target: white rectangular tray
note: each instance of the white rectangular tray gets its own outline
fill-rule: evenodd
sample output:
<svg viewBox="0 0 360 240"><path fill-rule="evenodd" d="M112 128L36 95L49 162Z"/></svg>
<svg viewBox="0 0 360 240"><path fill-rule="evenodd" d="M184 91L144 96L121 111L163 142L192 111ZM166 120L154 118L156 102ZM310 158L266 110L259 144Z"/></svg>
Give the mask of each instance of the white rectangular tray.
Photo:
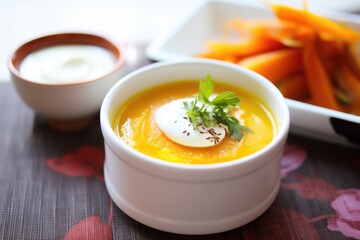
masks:
<svg viewBox="0 0 360 240"><path fill-rule="evenodd" d="M263 5L254 3L250 4L243 4L238 0L208 0L197 2L191 10L183 17L181 21L172 26L171 30L165 32L160 35L150 44L146 50L146 56L155 61L174 60L192 58L198 54L205 50L205 43L210 40L219 38L225 22L234 17L247 19L252 18L259 18L274 17L273 13ZM352 115L288 99L286 99L290 112L291 119L290 132L338 144L356 147L360 147L360 116ZM311 10L314 12L330 18L334 20L345 22L352 27L360 29L360 16L330 11Z"/></svg>

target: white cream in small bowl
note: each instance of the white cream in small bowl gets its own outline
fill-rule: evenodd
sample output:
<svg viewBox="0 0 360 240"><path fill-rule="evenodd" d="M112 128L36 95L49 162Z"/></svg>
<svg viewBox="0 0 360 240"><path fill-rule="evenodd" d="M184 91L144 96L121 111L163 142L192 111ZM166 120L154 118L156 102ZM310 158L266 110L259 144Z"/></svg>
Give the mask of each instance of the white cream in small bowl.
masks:
<svg viewBox="0 0 360 240"><path fill-rule="evenodd" d="M108 90L124 75L126 54L124 46L120 43L115 43L104 37L91 34L79 33L62 33L46 36L31 40L17 48L10 58L9 63L9 68L13 82L17 91L26 104L32 108L37 113L45 117L51 126L59 130L70 131L81 129L88 125L91 121L94 115L100 108L101 103Z"/></svg>
<svg viewBox="0 0 360 240"><path fill-rule="evenodd" d="M280 185L280 167L283 151L289 128L289 112L283 97L274 85L260 75L235 65L218 61L201 59L158 63L147 66L127 75L110 90L104 99L100 112L101 128L105 142L105 160L104 173L106 186L112 199L119 208L132 218L148 226L165 231L183 234L208 234L222 232L242 226L258 217L270 207L277 195ZM203 79L205 74L210 74L214 79L243 89L257 96L267 103L274 116L277 132L272 141L262 149L248 156L221 163L205 164L183 164L165 161L139 152L130 146L115 133L113 126L117 111L119 107L138 93L162 84L187 80Z"/></svg>
<svg viewBox="0 0 360 240"><path fill-rule="evenodd" d="M79 83L104 76L113 69L116 60L114 54L105 48L99 46L82 44L62 44L43 48L33 52L26 56L21 63L19 69L21 75L29 79L31 79L40 83L49 84Z"/></svg>

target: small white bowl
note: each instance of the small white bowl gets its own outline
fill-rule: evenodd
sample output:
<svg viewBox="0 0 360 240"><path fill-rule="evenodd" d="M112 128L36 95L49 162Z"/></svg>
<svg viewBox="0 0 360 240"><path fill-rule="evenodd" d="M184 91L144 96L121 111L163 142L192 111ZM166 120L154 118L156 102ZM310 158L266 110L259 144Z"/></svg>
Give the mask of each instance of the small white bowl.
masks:
<svg viewBox="0 0 360 240"><path fill-rule="evenodd" d="M104 99L100 113L101 127L105 142L105 182L110 195L117 206L128 215L141 223L160 230L183 234L208 234L220 232L236 228L249 222L261 215L271 205L278 193L280 182L280 165L283 154L283 149L289 129L289 112L283 97L277 89L263 77L251 71L232 64L210 60L186 60L177 62L165 62L153 64L142 68L126 76L111 89ZM160 84L182 80L190 80L202 79L207 74L211 74L213 79L240 87L258 96L266 102L274 115L278 131L275 137L267 146L255 153L244 158L222 163L199 165L190 165L173 163L151 157L141 153L130 147L115 134L111 124L117 109L128 99L140 91Z"/></svg>
<svg viewBox="0 0 360 240"><path fill-rule="evenodd" d="M91 34L79 33L58 33L60 34L48 35L34 39L25 43L16 49L10 57L8 65L12 79L18 93L25 103L29 106L36 112L46 118L51 126L59 130L68 131L78 130L87 126L93 118L93 115L99 110L104 97L109 90L124 74L124 65L126 56L124 46L119 43L115 43L104 37ZM100 77L86 80L81 82L59 83L46 83L40 82L35 79L29 79L20 72L20 66L23 60L32 52L49 47L59 45L66 45L69 44L78 44L99 46L109 51L114 56L115 62L112 69L108 72Z"/></svg>

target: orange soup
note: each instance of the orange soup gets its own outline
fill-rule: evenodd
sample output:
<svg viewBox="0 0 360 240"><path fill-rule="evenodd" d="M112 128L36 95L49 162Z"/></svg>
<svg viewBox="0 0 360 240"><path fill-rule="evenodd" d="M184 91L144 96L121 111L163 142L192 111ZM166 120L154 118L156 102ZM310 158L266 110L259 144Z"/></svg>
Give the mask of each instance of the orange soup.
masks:
<svg viewBox="0 0 360 240"><path fill-rule="evenodd" d="M240 97L239 107L232 112L233 116L237 118L241 124L250 129L251 133L245 133L244 137L239 141L233 140L229 134L218 144L210 147L201 148L184 146L170 140L158 127L154 119L154 112L161 106L173 100L197 96L199 83L196 81L182 81L180 82L166 84L151 88L136 95L120 107L113 122L113 128L116 133L124 142L138 151L156 158L172 162L188 164L208 164L228 161L240 158L251 154L261 149L271 142L277 131L276 125L272 113L260 99L245 91L234 86L217 82L215 84L215 93L220 93L226 91L231 91Z"/></svg>

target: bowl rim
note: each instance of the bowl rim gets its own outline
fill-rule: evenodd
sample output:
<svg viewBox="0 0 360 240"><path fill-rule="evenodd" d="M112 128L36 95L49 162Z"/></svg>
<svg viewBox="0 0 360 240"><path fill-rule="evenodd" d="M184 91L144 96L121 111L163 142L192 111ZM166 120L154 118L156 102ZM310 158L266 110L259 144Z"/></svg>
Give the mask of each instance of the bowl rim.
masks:
<svg viewBox="0 0 360 240"><path fill-rule="evenodd" d="M14 49L8 59L8 67L10 74L15 76L19 80L41 86L66 87L86 84L106 78L116 72L125 65L126 59L126 47L124 43L120 41L115 41L106 36L95 33L83 32L60 32L51 34L43 35L36 37L24 42ZM33 52L47 47L59 45L65 45L67 44L80 44L97 46L105 49L111 52L115 59L115 62L111 70L104 74L96 78L89 78L89 80L54 83L41 82L27 78L20 73L19 66L26 56Z"/></svg>
<svg viewBox="0 0 360 240"><path fill-rule="evenodd" d="M288 135L290 123L290 115L289 110L284 98L278 89L268 80L259 74L238 65L217 60L207 59L183 59L179 60L171 60L149 64L134 71L125 76L110 89L103 100L100 111L100 120L101 130L103 134L105 143L113 150L114 144L118 150L124 151L128 154L133 156L140 161L152 166L179 171L183 170L190 171L209 171L221 169L227 169L239 165L253 164L253 160L260 159L259 161L264 161L264 156L268 153L274 155L278 153L271 151L279 144L284 144ZM268 88L270 88L272 93L278 101L278 103L284 113L283 120L279 130L271 142L261 149L247 156L223 162L204 164L186 164L167 161L156 158L140 152L125 143L118 137L117 137L112 128L109 117L109 109L118 90L121 86L135 76L146 72L156 68L161 68L181 64L201 64L210 65L227 68L232 71L240 71L255 78ZM122 159L132 165L132 163L125 158ZM265 156L266 160L274 156Z"/></svg>

